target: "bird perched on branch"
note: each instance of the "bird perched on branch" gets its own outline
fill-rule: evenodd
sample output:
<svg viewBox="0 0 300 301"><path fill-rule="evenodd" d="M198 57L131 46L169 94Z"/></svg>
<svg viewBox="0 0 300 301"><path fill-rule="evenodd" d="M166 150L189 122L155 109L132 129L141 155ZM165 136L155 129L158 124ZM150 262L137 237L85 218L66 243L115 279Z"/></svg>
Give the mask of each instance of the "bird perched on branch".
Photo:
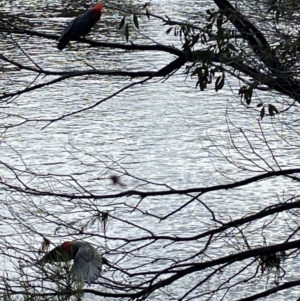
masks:
<svg viewBox="0 0 300 301"><path fill-rule="evenodd" d="M73 276L73 278L80 282L86 282L90 284L96 280L100 276L102 268L102 264L108 264L108 262L90 243L82 241L67 241L59 246L53 249L38 261L41 263L64 262L71 261L73 258L74 262L71 272Z"/></svg>
<svg viewBox="0 0 300 301"><path fill-rule="evenodd" d="M78 16L72 21L69 24L64 30L61 37L60 36L59 41L57 47L60 50L64 49L68 43L72 40L75 40L81 37L85 37L90 31L93 26L94 26L96 22L100 20L102 11L104 7L102 4L98 4L96 5L86 12Z"/></svg>

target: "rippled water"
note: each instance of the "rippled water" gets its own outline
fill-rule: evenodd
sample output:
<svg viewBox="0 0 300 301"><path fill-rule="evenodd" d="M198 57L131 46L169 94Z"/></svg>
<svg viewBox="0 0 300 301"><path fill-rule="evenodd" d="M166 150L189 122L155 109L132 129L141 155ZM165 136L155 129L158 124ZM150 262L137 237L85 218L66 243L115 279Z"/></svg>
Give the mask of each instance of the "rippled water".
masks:
<svg viewBox="0 0 300 301"><path fill-rule="evenodd" d="M74 174L89 191L98 194L136 188L141 182L136 178L124 177L126 188L112 186L106 170L107 164L120 171L119 164L136 177L178 189L209 186L244 178L247 173L232 166L222 158L212 160L211 152L217 153L217 146L224 146L228 138L227 116L235 123L236 129L232 129L236 136L235 140L253 160L263 164L258 155L250 154L250 147L239 129L244 128L261 155L267 156L269 165L276 167L268 149L256 135L260 135L257 113L240 106L231 89L236 93L239 83L227 77L227 87L215 94L212 87L203 92L195 90L195 79L187 77L182 71L167 80L152 80L145 84L133 87L91 109L49 124L49 120L89 107L127 85L137 81L120 77L96 76L70 79L21 96L1 106L1 125L16 124L26 119L31 120L20 126L11 128L3 134L5 138L1 145L1 161L23 169L25 165L32 169L47 174ZM56 41L32 37L22 37L19 42L29 57L20 52L14 52L11 58L18 60L24 64L32 65L30 58L38 65L48 70L78 70L92 67L102 70L156 70L172 59L170 55L161 53L116 51L105 48L94 49L85 45L73 43L71 47L61 52L56 49ZM142 230L132 229L118 219L130 220L158 234L189 236L197 234L212 225L210 213L198 202L194 202L170 218L159 223L155 219L138 212L129 212L122 203L134 206L139 202L136 198L127 198L120 203L116 200L98 201L98 205L110 210L116 219L110 220L106 235L110 237L136 237L147 234ZM291 193L297 188L288 181L275 179L267 183L257 183L227 192L216 192L200 197L216 214L228 221L263 208L269 204L276 202L276 195L287 191ZM9 1L1 8L2 16L8 13L11 21L25 23L29 26L47 33L59 33L67 21L81 11L83 6L69 2L47 1L29 1L25 2ZM140 8L143 3L136 1L128 3L109 2L107 11L91 36L96 39L112 42L125 43L124 38L118 27L121 17L113 7L127 7ZM185 1L151 1L154 14L170 16L179 20L189 19L193 20L207 8L211 7L208 1ZM278 151L278 159L283 166L293 166L299 157L294 147L284 143L273 131L273 126L280 127L278 122L265 119L260 126L267 130L269 143ZM157 243L145 250L143 256L156 257L159 252L163 256L172 256L185 258L194 254L205 241L194 243L178 243L164 249ZM183 197L152 197L144 200L140 205L140 209L164 216L188 200ZM39 200L41 205L54 210L63 221L71 221L76 218L89 216L88 206L76 207L67 202L68 210L57 200L56 207L47 198ZM178 39L171 35L166 36L160 22L142 18L140 31L162 43L179 45ZM1 79L6 85L0 88L10 92L29 85L36 76L28 71L17 71L8 75L3 74ZM74 191L57 178L53 183L32 178L31 184L62 191ZM55 242L57 220L37 224L36 229ZM278 220L279 231L269 233L275 243L284 238L286 224ZM296 144L293 133L285 125L278 130L282 136ZM243 162L244 157L225 147L224 152L238 162ZM0 45L0 51L6 55L11 54L14 45ZM293 119L298 118L293 114L284 116L286 124L293 127ZM220 246L216 241L210 256L220 256ZM145 39L133 33L131 39L136 43L145 43ZM263 245L262 237L253 235L253 245ZM177 286L180 296L185 289L187 282L183 281ZM40 76L36 82L42 83L55 78ZM204 274L199 273L187 279L191 283ZM95 224L88 232L104 230ZM108 248L116 247L116 242L108 240ZM13 176L3 169L1 177ZM150 300L164 300L159 295ZM266 101L269 95L258 95ZM236 296L231 296L228 300L240 297L238 291ZM36 225L36 218L27 222ZM33 244L38 245L38 241L31 237ZM280 158L280 152L285 152L286 156ZM152 185L152 189L165 188ZM229 179L222 177L225 172ZM8 202L10 195L5 194ZM24 203L31 201L24 198Z"/></svg>

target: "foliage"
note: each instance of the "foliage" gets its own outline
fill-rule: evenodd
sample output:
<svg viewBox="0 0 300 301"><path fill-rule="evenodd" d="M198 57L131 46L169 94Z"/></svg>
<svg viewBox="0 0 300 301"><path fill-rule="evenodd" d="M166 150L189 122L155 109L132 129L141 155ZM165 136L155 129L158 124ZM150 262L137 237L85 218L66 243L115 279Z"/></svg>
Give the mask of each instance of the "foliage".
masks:
<svg viewBox="0 0 300 301"><path fill-rule="evenodd" d="M56 43L59 38L57 24L54 33L32 27L21 17L17 20L0 15L0 34L4 39L5 47L1 47L0 57L3 85L0 89L0 99L4 109L1 116L2 144L16 160L1 158L1 170L0 187L3 194L1 219L3 234L0 238L0 250L4 263L9 262L9 269L1 268L0 293L2 300L68 300L74 298L81 300L88 293L99 299L159 300L254 300L277 296L289 289L295 297L300 280L293 278L293 266L298 266L299 248L299 204L298 185L300 168L297 164L299 133L294 120L289 121L299 101L299 1L241 1L213 0L208 9L194 21L187 19L183 21L153 13L151 1L140 7L107 6L107 15L119 14L113 24L116 29L112 38L101 24L102 35L108 39L82 38L68 46L64 59L47 55L40 57L35 48L42 43ZM169 184L167 175L163 182L142 178L117 160L105 157L70 143L65 145L72 159L72 165L62 172L48 169L43 163L37 167L28 165L24 155L10 140L15 129L30 129L37 124L45 134L49 128L71 122L72 128L77 126L75 117L97 109L136 86L159 82L164 85L166 80L179 74L192 80L200 96L204 95L202 91L212 91L221 95L230 92L232 96L225 113L227 130L216 137L207 133L208 145L202 145L211 159L216 173L208 186L200 182L197 187L175 188ZM49 247L70 239L85 239L97 245L109 262L103 270L102 276L92 288L79 286L69 278L70 265L32 265ZM105 94L102 89L92 104L83 96L84 104L79 108L66 109L54 116L47 111L39 117L24 100L25 94L33 98L34 92L47 93L55 85L61 84L60 101L69 93L68 85L74 81L78 86L86 79L98 82L108 77L118 89ZM253 200L248 191L260 199L249 208L242 204L224 216L221 210L222 204L215 204L214 199L220 195L228 203L238 189L246 200ZM133 63L142 52L151 62L151 67L140 63L129 65L119 57L131 56ZM148 35L149 28L158 24L160 33L164 34L165 42L158 41L158 37ZM166 63L162 66L156 58L162 54ZM221 160L229 165L229 169L218 167ZM215 103L212 97L209 101L213 111ZM279 184L285 185L288 189L284 192ZM262 186L268 186L267 194ZM264 92L268 97L260 98Z"/></svg>

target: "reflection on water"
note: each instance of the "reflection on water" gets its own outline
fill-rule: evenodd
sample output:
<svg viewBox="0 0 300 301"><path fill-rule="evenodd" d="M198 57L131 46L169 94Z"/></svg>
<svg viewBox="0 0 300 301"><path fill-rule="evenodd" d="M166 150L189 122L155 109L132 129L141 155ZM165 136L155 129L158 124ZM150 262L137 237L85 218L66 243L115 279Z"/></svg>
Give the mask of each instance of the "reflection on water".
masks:
<svg viewBox="0 0 300 301"><path fill-rule="evenodd" d="M20 168L26 166L45 174L75 174L83 186L95 194L119 192L125 188L113 186L104 172L108 165L120 170L119 163L131 174L162 185L166 184L175 189L208 186L227 182L220 174L225 171L230 179L236 179L237 171L223 158L214 163L207 150L215 152L216 146L228 141L228 129L226 123L226 108L231 111L230 117L238 126L247 128L259 151L266 155L268 151L260 140L255 138L260 130L255 115L239 106L230 108L228 104L233 98L231 89L225 88L217 94L212 89L202 92L195 90L195 81L185 76L181 71L166 81L151 80L146 84L138 85L91 109L50 124L48 120L89 107L134 81L129 78L104 76L88 76L66 80L14 98L1 108L1 126L14 125L30 120L21 126L11 128L3 134L5 140L1 145L1 160ZM16 48L15 41L8 39L0 46L1 53L27 66L38 67L52 71L91 70L156 70L173 59L169 54L146 52L135 53L105 48L97 49L75 42L64 51L56 50L56 41L35 37L15 37L25 54ZM47 33L59 34L67 22L84 9L83 3L51 1L27 1L22 4L16 1L9 1L0 9L7 19ZM187 236L198 234L213 225L210 213L198 202L193 203L171 218L159 223L154 218L146 217L140 212L130 212L117 202L99 203L114 211L115 218L128 219L158 234ZM200 198L218 215L229 220L264 207L274 194L270 187L261 183L229 192L215 193ZM187 1L183 7L182 1L152 1L152 9L154 13L182 19L194 19L210 6L210 1ZM110 2L107 11L89 37L110 42L124 43L124 37L117 28L122 16L112 9L120 3ZM31 71L10 70L11 66L5 63L3 67L7 73L1 74L1 80L4 84L1 91L8 93L31 86L32 82L43 83L55 79L54 75L36 77ZM144 256L155 257L158 249L162 256L177 256L181 258L192 256L206 241L179 243L162 249L158 242L149 248ZM185 203L187 199L180 197L167 198L154 197L145 199L139 208L163 216ZM146 17L140 20L140 32L162 43L179 45L178 39L172 35L167 36L159 21L148 21ZM112 237L136 237L146 233L129 230L127 225L117 219L110 222L106 235ZM89 216L88 207L66 209L58 202L55 209L44 200L39 200L52 209L65 221L82 215L83 219ZM59 178L50 183L42 183L48 188L69 191L74 183L68 187ZM46 236L53 237L55 223L50 223L35 226ZM299 159L293 148L281 144L293 161ZM127 190L141 184L136 178L126 178ZM137 43L149 43L146 38L133 32L131 39ZM247 147L246 140L236 131L236 143ZM270 130L270 141L276 145L280 139ZM272 186L284 187L287 183L274 179ZM133 198L126 200L126 204L134 207L139 200ZM282 238L282 233L273 232L274 243ZM253 236L253 244L262 245L262 238ZM211 257L220 255L220 244L211 253ZM188 284L183 280L176 288L180 291ZM29 179L37 185L41 185L41 179ZM190 278L191 283L196 282L200 273ZM231 79L227 79L232 88L238 84ZM89 229L101 232L97 224ZM266 119L262 126L272 128ZM7 178L11 176L2 171L2 176ZM237 159L239 154L231 154L227 153ZM108 242L110 249L116 243ZM142 6L139 2L132 7ZM282 161L287 166L291 163ZM238 179L243 178L240 172ZM128 4L122 1L124 7Z"/></svg>

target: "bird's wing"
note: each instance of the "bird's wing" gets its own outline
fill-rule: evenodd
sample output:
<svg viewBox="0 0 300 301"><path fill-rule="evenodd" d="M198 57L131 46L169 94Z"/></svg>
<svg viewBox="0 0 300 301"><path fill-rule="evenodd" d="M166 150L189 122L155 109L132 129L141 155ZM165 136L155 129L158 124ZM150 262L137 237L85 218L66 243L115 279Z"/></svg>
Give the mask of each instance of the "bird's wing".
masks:
<svg viewBox="0 0 300 301"><path fill-rule="evenodd" d="M72 37L72 31L73 25L75 20L74 20L69 23L69 24L64 30L60 38L59 39L58 46L57 46L59 50L61 50L68 44Z"/></svg>
<svg viewBox="0 0 300 301"><path fill-rule="evenodd" d="M64 29L62 33L62 36L69 33L72 28L75 21L75 19L73 19L73 20L68 23L68 24Z"/></svg>
<svg viewBox="0 0 300 301"><path fill-rule="evenodd" d="M102 258L101 254L89 244L85 244L81 247L80 247L74 259L74 264L72 270L73 277L78 281L82 282L86 281L89 285L96 280L100 276L102 267Z"/></svg>
<svg viewBox="0 0 300 301"><path fill-rule="evenodd" d="M70 260L71 260L70 255L67 253L62 251L60 246L54 248L39 260L40 263L55 262L66 262Z"/></svg>

